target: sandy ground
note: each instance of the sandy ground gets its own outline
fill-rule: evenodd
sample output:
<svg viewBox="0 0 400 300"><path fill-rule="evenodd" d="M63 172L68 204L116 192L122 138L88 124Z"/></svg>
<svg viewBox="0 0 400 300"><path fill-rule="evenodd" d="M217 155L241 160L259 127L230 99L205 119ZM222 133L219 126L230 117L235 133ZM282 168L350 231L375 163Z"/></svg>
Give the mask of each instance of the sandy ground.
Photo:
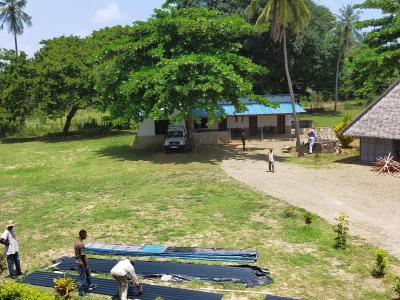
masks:
<svg viewBox="0 0 400 300"><path fill-rule="evenodd" d="M352 234L361 236L376 245L382 246L400 259L400 179L387 175L376 175L369 166L353 164L335 164L334 168L316 169L306 168L298 165L275 161L275 173L266 172L267 168L264 152L266 147L273 147L277 157L286 155L277 150L281 147L282 142L260 142L250 144L251 150L246 153L239 151L225 159L222 163L222 168L228 175L258 191L286 201L295 206L304 208L322 217L332 224L341 211L345 213L350 217L350 230Z"/></svg>

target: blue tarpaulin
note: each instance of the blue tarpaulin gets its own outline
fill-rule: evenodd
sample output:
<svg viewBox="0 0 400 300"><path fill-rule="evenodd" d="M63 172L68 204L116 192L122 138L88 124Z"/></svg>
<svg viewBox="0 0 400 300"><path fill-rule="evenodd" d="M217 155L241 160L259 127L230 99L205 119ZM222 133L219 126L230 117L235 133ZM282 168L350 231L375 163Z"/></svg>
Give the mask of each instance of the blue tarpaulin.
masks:
<svg viewBox="0 0 400 300"><path fill-rule="evenodd" d="M165 257L187 259L222 261L247 262L256 262L258 257L258 251L254 250L241 250L219 249L210 249L187 247L169 247L153 245L141 246L114 244L89 243L85 248L87 253L93 254L106 255L144 256Z"/></svg>

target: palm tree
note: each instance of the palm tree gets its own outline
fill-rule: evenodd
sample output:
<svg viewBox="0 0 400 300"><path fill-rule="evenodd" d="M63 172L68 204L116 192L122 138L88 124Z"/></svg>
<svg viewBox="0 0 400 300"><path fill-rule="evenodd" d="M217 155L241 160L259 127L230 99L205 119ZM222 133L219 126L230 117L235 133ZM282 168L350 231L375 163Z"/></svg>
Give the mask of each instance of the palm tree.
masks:
<svg viewBox="0 0 400 300"><path fill-rule="evenodd" d="M0 29L3 29L6 24L9 33L13 33L14 37L15 45L16 56L18 57L18 50L17 35L21 35L24 30L24 22L28 26L32 25L31 18L28 14L23 11L27 3L27 0L0 0Z"/></svg>
<svg viewBox="0 0 400 300"><path fill-rule="evenodd" d="M267 26L270 22L272 26L271 33L272 39L276 42L283 43L284 65L291 98L293 114L295 121L296 145L299 157L304 155L300 140L300 132L299 123L296 111L294 95L292 82L289 70L287 47L287 35L289 30L296 35L301 33L308 24L310 19L310 14L304 0L269 0L258 17L256 25L261 26ZM252 0L245 12L250 18L256 15L261 4L261 0Z"/></svg>
<svg viewBox="0 0 400 300"><path fill-rule="evenodd" d="M336 26L332 30L337 40L339 52L337 63L336 75L335 88L335 97L334 114L337 110L338 92L339 81L340 65L341 60L345 57L346 53L352 48L362 39L362 35L359 30L354 27L354 23L358 22L360 18L360 12L355 10L352 5L347 5L340 9L337 18Z"/></svg>

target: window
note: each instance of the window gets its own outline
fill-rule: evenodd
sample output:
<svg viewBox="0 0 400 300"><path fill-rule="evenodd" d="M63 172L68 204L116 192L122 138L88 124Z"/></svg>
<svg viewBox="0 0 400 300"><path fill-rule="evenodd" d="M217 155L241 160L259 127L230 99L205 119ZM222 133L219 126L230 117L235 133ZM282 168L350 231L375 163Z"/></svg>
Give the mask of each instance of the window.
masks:
<svg viewBox="0 0 400 300"><path fill-rule="evenodd" d="M164 135L168 132L167 131L169 124L169 120L156 120L155 123L155 134L158 135Z"/></svg>

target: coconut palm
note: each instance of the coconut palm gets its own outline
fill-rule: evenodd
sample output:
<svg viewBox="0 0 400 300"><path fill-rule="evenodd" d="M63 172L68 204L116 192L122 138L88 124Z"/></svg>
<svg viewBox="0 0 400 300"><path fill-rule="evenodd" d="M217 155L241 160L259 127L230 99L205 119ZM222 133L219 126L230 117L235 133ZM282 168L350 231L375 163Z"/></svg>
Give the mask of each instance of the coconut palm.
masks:
<svg viewBox="0 0 400 300"><path fill-rule="evenodd" d="M339 79L340 67L340 63L350 49L354 47L362 38L362 34L353 25L360 20L360 12L355 10L351 5L347 5L340 9L337 18L336 26L332 30L336 38L338 45L339 53L337 63L336 77L335 86L335 99L334 112L336 113L337 109L338 93Z"/></svg>
<svg viewBox="0 0 400 300"><path fill-rule="evenodd" d="M28 26L32 25L31 18L28 14L23 11L27 3L27 0L0 0L0 29L3 29L6 25L8 32L14 34L15 48L17 58L18 56L18 50L17 35L21 35L24 30L24 23Z"/></svg>
<svg viewBox="0 0 400 300"><path fill-rule="evenodd" d="M257 26L266 26L271 25L271 36L274 41L283 44L284 65L289 89L291 98L294 119L295 121L296 145L299 157L303 155L303 150L300 143L300 132L299 123L296 111L294 95L291 77L290 77L287 49L287 34L290 32L296 35L301 33L308 24L310 19L310 14L304 0L269 0L266 5L262 8L261 12L256 22ZM250 18L257 14L262 3L262 0L252 0L245 12Z"/></svg>

